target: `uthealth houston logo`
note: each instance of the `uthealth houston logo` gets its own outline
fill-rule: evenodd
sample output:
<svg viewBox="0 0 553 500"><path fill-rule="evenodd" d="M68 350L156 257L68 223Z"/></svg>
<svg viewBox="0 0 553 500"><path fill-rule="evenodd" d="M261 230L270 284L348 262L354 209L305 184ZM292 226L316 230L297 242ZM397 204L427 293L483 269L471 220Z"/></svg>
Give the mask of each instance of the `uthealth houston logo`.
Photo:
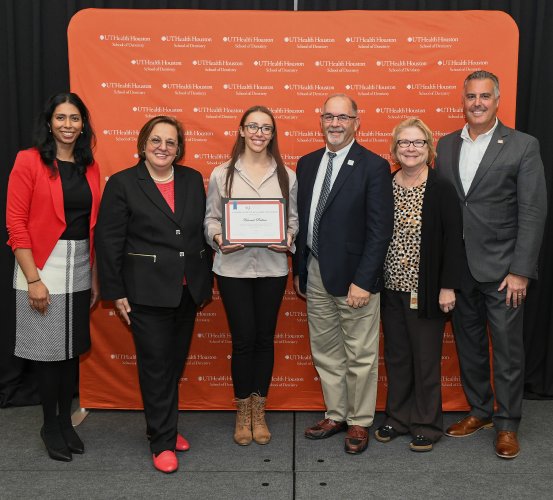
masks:
<svg viewBox="0 0 553 500"><path fill-rule="evenodd" d="M274 85L266 85L254 83L228 83L222 85L223 89L228 90L274 90Z"/></svg>
<svg viewBox="0 0 553 500"><path fill-rule="evenodd" d="M254 66L263 67L304 67L306 62L300 61L277 60L255 60L253 63Z"/></svg>
<svg viewBox="0 0 553 500"><path fill-rule="evenodd" d="M191 35L186 36L176 35L164 35L160 37L160 41L167 42L175 42L184 43L189 42L204 43L208 43L212 42L212 37L206 37Z"/></svg>
<svg viewBox="0 0 553 500"><path fill-rule="evenodd" d="M139 112L165 114L172 113L172 114L184 112L182 108L163 106L133 106L132 109L133 112Z"/></svg>
<svg viewBox="0 0 553 500"><path fill-rule="evenodd" d="M186 83L164 83L160 86L164 89L175 90L213 90L213 85L209 84L190 83Z"/></svg>
<svg viewBox="0 0 553 500"><path fill-rule="evenodd" d="M340 60L319 60L314 62L314 65L318 67L328 68L343 67L366 67L368 64L364 61Z"/></svg>
<svg viewBox="0 0 553 500"><path fill-rule="evenodd" d="M149 89L153 88L151 84L146 84L134 82L103 82L99 85L103 88L108 89Z"/></svg>
<svg viewBox="0 0 553 500"><path fill-rule="evenodd" d="M151 37L146 37L129 34L102 34L98 36L101 41L129 42L139 42L143 43L151 41Z"/></svg>
<svg viewBox="0 0 553 500"><path fill-rule="evenodd" d="M222 37L222 41L226 43L274 43L274 38L265 37L249 35L243 35L241 36L226 36Z"/></svg>
<svg viewBox="0 0 553 500"><path fill-rule="evenodd" d="M132 65L143 66L171 66L169 67L181 66L183 65L182 61L178 60L156 59L133 59L130 61Z"/></svg>

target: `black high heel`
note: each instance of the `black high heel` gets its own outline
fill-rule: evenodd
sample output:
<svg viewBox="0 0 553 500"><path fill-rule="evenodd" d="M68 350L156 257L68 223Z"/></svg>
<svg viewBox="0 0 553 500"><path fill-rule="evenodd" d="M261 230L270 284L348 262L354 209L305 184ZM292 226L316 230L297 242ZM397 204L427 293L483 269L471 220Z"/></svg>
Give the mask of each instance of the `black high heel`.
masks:
<svg viewBox="0 0 553 500"><path fill-rule="evenodd" d="M40 433L42 439L49 455L51 459L55 460L68 462L72 460L72 456L71 452L65 444L61 435L57 436L53 434L49 434L45 432L44 427L42 427Z"/></svg>
<svg viewBox="0 0 553 500"><path fill-rule="evenodd" d="M73 453L78 454L84 454L84 444L76 432L72 425L71 427L61 427L61 432L66 444L68 449Z"/></svg>

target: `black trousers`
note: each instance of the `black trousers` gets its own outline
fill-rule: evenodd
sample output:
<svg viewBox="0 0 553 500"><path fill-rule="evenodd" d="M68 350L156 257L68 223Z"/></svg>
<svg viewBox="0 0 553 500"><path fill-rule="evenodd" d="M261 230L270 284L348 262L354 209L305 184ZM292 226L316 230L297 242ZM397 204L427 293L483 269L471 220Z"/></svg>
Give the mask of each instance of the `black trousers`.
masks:
<svg viewBox="0 0 553 500"><path fill-rule="evenodd" d="M381 305L381 314L384 336L384 354L388 380L388 389L386 407L386 423L402 433L410 432L413 436L422 435L435 442L443 435L441 384L441 365L442 343L445 318L431 319L419 318L417 310L410 309L410 293L384 289Z"/></svg>
<svg viewBox="0 0 553 500"><path fill-rule="evenodd" d="M158 454L166 450L175 450L178 419L178 383L184 367L193 331L196 314L196 306L186 286L184 286L181 301L177 308L154 307L131 303L131 328L136 348L139 379L147 426L147 431L150 435L150 446L152 453Z"/></svg>
<svg viewBox="0 0 553 500"><path fill-rule="evenodd" d="M474 279L467 267L465 271L462 288L457 295L456 304L453 314L453 324L464 392L471 407L471 414L482 419L492 418L497 431L517 431L521 419L524 384L524 364L525 358L523 338L523 317L524 305L517 308L506 307L506 287L502 292L498 292L500 282L481 283ZM492 390L490 363L488 324L493 348L493 372L494 386ZM494 412L494 391L497 408Z"/></svg>
<svg viewBox="0 0 553 500"><path fill-rule="evenodd" d="M288 276L277 277L243 278L224 277L217 275L218 285L227 316L232 338L232 355L231 368L235 397L241 399L246 398L254 392L266 397L271 380L274 362L274 337L278 313L285 289Z"/></svg>

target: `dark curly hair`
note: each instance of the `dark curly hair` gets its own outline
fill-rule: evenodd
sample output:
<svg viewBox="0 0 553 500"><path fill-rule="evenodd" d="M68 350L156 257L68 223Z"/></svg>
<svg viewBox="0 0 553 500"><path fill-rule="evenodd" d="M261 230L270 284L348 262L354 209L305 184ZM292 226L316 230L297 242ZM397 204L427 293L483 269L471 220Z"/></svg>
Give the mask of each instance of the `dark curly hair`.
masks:
<svg viewBox="0 0 553 500"><path fill-rule="evenodd" d="M36 121L33 140L33 144L38 150L42 160L49 168L53 177L57 175L58 171L55 163L57 152L57 146L54 138L50 130L50 125L53 114L58 105L65 103L69 103L73 105L78 109L81 116L83 125L82 132L76 140L75 147L73 152L76 166L81 173L85 172L87 167L93 164L94 160L92 149L96 146L96 138L90 120L90 115L88 110L84 103L77 94L69 92L70 93L59 93L52 96L47 100L43 110L39 115Z"/></svg>

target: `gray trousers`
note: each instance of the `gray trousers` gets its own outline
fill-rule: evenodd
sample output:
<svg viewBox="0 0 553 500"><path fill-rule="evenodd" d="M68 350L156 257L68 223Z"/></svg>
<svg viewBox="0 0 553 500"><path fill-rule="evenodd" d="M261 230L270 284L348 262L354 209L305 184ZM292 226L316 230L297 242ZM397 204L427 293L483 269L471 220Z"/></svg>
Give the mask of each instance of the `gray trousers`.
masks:
<svg viewBox="0 0 553 500"><path fill-rule="evenodd" d="M461 371L461 379L466 397L471 407L470 414L480 418L492 418L497 431L517 431L521 416L524 381L523 305L516 308L506 307L506 289L498 293L500 282L478 283L467 270L462 289L457 295L456 304L453 314L454 331ZM493 356L493 390L491 385L490 352L489 339L491 339ZM494 410L494 391L496 408Z"/></svg>

